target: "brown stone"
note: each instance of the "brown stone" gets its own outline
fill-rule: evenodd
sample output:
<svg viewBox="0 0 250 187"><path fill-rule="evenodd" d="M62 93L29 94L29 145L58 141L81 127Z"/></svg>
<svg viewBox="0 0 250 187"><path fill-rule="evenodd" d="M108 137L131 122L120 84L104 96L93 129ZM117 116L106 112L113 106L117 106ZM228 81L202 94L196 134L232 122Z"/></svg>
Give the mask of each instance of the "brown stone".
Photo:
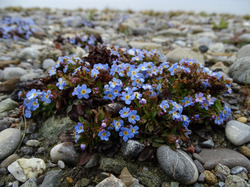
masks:
<svg viewBox="0 0 250 187"><path fill-rule="evenodd" d="M211 172L207 170L205 170L204 173L205 177L205 181L209 184L213 185L217 183L217 179L215 175Z"/></svg>
<svg viewBox="0 0 250 187"><path fill-rule="evenodd" d="M19 78L13 78L15 79L11 79L6 81L2 83L0 83L0 92L11 92L16 88L16 84L19 82Z"/></svg>
<svg viewBox="0 0 250 187"><path fill-rule="evenodd" d="M127 168L128 167L124 167L122 171L121 170L121 175L119 177L122 182L127 186L125 187L129 187L134 183L133 176L132 176Z"/></svg>
<svg viewBox="0 0 250 187"><path fill-rule="evenodd" d="M250 148L249 148L246 146L242 146L237 150L245 156L249 158L250 158Z"/></svg>
<svg viewBox="0 0 250 187"><path fill-rule="evenodd" d="M18 60L12 60L4 61L0 60L0 69L4 69L2 68L9 66L11 64L15 65L19 64L20 61Z"/></svg>
<svg viewBox="0 0 250 187"><path fill-rule="evenodd" d="M243 123L246 123L247 122L247 118L245 117L240 117L236 119L238 120L236 121L239 121Z"/></svg>

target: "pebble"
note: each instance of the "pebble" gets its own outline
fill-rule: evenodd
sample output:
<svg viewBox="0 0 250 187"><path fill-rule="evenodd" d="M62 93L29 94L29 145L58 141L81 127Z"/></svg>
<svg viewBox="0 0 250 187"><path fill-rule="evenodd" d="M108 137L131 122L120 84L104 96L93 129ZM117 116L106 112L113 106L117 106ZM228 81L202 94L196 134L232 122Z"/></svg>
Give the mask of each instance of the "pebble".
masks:
<svg viewBox="0 0 250 187"><path fill-rule="evenodd" d="M139 141L132 140L128 140L128 141L123 143L122 148L123 146L123 156L127 158L130 158L135 157L144 149L145 145L138 142Z"/></svg>
<svg viewBox="0 0 250 187"><path fill-rule="evenodd" d="M194 160L194 164L195 164L199 172L199 173L203 173L204 172L204 168L201 163L197 160Z"/></svg>
<svg viewBox="0 0 250 187"><path fill-rule="evenodd" d="M29 125L26 131L27 134L31 134L35 132L36 128L36 124L35 123L31 123L33 124Z"/></svg>
<svg viewBox="0 0 250 187"><path fill-rule="evenodd" d="M126 185L119 179L113 176L109 177L105 179L96 185L96 187L110 187L108 186L112 187L110 186L121 187L126 187Z"/></svg>
<svg viewBox="0 0 250 187"><path fill-rule="evenodd" d="M95 153L90 159L85 166L85 168L91 168L97 166L99 163L99 158L100 160L99 154Z"/></svg>
<svg viewBox="0 0 250 187"><path fill-rule="evenodd" d="M243 46L243 47L238 50L237 57L238 59L241 58L245 57L250 56L249 54L250 48L250 44L246 45Z"/></svg>
<svg viewBox="0 0 250 187"><path fill-rule="evenodd" d="M19 52L18 57L18 58L22 60L35 59L37 58L40 52L36 49L29 47L23 49Z"/></svg>
<svg viewBox="0 0 250 187"><path fill-rule="evenodd" d="M198 178L198 172L197 168L192 160L186 153L181 150L175 150L177 151L172 150L169 146L165 145L161 146L157 149L157 156L158 162L161 167L166 174L179 182L183 184L192 184L196 182ZM185 170L182 169L185 168Z"/></svg>
<svg viewBox="0 0 250 187"><path fill-rule="evenodd" d="M167 60L172 62L173 63L178 62L183 59L194 59L198 61L202 64L204 65L205 61L204 62L204 57L200 54L198 53L185 48L178 48L170 52L166 55Z"/></svg>
<svg viewBox="0 0 250 187"><path fill-rule="evenodd" d="M215 185L213 184L217 183L217 179L215 175L211 172L207 170L204 171L205 179L206 183L210 184L211 185Z"/></svg>
<svg viewBox="0 0 250 187"><path fill-rule="evenodd" d="M62 160L65 164L74 165L78 164L78 163L80 159L80 154L76 152L75 147L74 149L74 144L70 142L65 142L60 144L59 144L53 147L50 152L50 155L53 162L56 163L59 161L57 160Z"/></svg>
<svg viewBox="0 0 250 187"><path fill-rule="evenodd" d="M15 78L18 78L28 73L27 72L25 69L18 67L6 67L3 71L3 80L7 80Z"/></svg>
<svg viewBox="0 0 250 187"><path fill-rule="evenodd" d="M201 143L201 146L205 148L210 148L214 147L214 143L212 139L208 139L210 140L207 140Z"/></svg>
<svg viewBox="0 0 250 187"><path fill-rule="evenodd" d="M57 163L60 168L63 169L65 168L65 165L63 161L62 160L58 160L58 163Z"/></svg>
<svg viewBox="0 0 250 187"><path fill-rule="evenodd" d="M21 140L22 135L21 134L20 130L12 128L8 128L0 132L0 160L2 160L9 156L10 155L15 151L19 144Z"/></svg>
<svg viewBox="0 0 250 187"><path fill-rule="evenodd" d="M25 155L32 155L34 152L33 148L28 146L24 146L20 148L20 151Z"/></svg>
<svg viewBox="0 0 250 187"><path fill-rule="evenodd" d="M226 137L228 138L230 142L237 146L239 146L250 141L250 126L247 125L241 122L234 120L232 120L228 122L227 123L225 130Z"/></svg>
<svg viewBox="0 0 250 187"><path fill-rule="evenodd" d="M225 187L225 183L224 182L220 182L218 183L217 183L213 186L216 187Z"/></svg>
<svg viewBox="0 0 250 187"><path fill-rule="evenodd" d="M42 68L45 70L47 70L47 69L55 66L56 64L56 62L52 59L45 59L42 64Z"/></svg>
<svg viewBox="0 0 250 187"><path fill-rule="evenodd" d="M240 117L236 120L242 123L246 123L247 122L247 118L245 117Z"/></svg>
<svg viewBox="0 0 250 187"><path fill-rule="evenodd" d="M249 158L250 158L250 148L249 148L246 146L241 146L238 150L240 153Z"/></svg>
<svg viewBox="0 0 250 187"><path fill-rule="evenodd" d="M0 166L2 167L0 168L7 168L10 164L14 162L18 159L20 158L17 154L13 154L7 157L7 158L2 161Z"/></svg>
<svg viewBox="0 0 250 187"><path fill-rule="evenodd" d="M199 49L202 53L206 53L208 50L209 49L208 46L204 45L201 45L200 44Z"/></svg>
<svg viewBox="0 0 250 187"><path fill-rule="evenodd" d="M230 168L237 166L241 166L245 167L249 172L250 170L250 161L246 157L239 153L233 150L225 148L219 148L217 149L202 149L201 153L199 155L204 159L205 163L204 165L203 165L205 169L210 170L214 168L215 168L216 165L220 163Z"/></svg>
<svg viewBox="0 0 250 187"><path fill-rule="evenodd" d="M221 173L215 172L215 174L218 180L221 181L225 182L227 176Z"/></svg>
<svg viewBox="0 0 250 187"><path fill-rule="evenodd" d="M121 173L119 177L122 182L127 186L131 186L134 182L133 176L132 176L126 166L121 172Z"/></svg>
<svg viewBox="0 0 250 187"><path fill-rule="evenodd" d="M38 177L41 174L46 170L46 166L44 161L42 159L38 158L34 158L28 159L22 158L17 160L8 166L8 170L17 180L21 182L25 182L30 178L34 177Z"/></svg>
<svg viewBox="0 0 250 187"><path fill-rule="evenodd" d="M156 43L150 42L129 42L129 45L136 48L149 50L158 49L162 47L162 45Z"/></svg>
<svg viewBox="0 0 250 187"><path fill-rule="evenodd" d="M18 103L9 98L6 99L0 102L0 113L1 113L12 110L18 107Z"/></svg>
<svg viewBox="0 0 250 187"><path fill-rule="evenodd" d="M247 175L248 173L248 172L246 168L241 166L237 166L232 168L231 169L230 173L233 175L237 175L238 173L245 172Z"/></svg>
<svg viewBox="0 0 250 187"><path fill-rule="evenodd" d="M217 172L223 174L227 176L230 175L230 169L226 166L222 164L220 164L220 163L216 165L215 170Z"/></svg>
<svg viewBox="0 0 250 187"><path fill-rule="evenodd" d="M33 140L28 140L26 143L27 146L36 147L38 147L40 145L40 141L36 140L35 140L31 139Z"/></svg>
<svg viewBox="0 0 250 187"><path fill-rule="evenodd" d="M198 154L197 153L193 153L193 155L192 155L194 159L196 159L202 164L206 163L205 162L203 158Z"/></svg>
<svg viewBox="0 0 250 187"><path fill-rule="evenodd" d="M204 173L201 173L199 176L198 181L201 182L205 182L205 177Z"/></svg>
<svg viewBox="0 0 250 187"><path fill-rule="evenodd" d="M7 119L4 119L0 120L0 132L5 129L9 128L12 123L8 120Z"/></svg>
<svg viewBox="0 0 250 187"><path fill-rule="evenodd" d="M39 186L42 187L59 187L61 183L62 173L62 171L60 170L52 170L48 172L45 177L41 185Z"/></svg>
<svg viewBox="0 0 250 187"><path fill-rule="evenodd" d="M31 177L30 179L25 182L25 183L20 186L21 187L37 187L37 181L35 177Z"/></svg>
<svg viewBox="0 0 250 187"><path fill-rule="evenodd" d="M225 185L225 186L232 187L243 187L248 186L246 181L238 176L234 175L230 175L226 178Z"/></svg>

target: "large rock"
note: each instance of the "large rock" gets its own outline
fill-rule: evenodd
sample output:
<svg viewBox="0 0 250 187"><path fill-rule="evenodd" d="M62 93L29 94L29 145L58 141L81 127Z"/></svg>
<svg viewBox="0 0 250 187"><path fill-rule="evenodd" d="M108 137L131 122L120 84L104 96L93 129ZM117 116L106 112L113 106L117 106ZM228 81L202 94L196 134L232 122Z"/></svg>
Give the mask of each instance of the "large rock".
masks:
<svg viewBox="0 0 250 187"><path fill-rule="evenodd" d="M171 36L184 36L187 34L179 29L175 28L170 28L168 29L162 30L156 33L155 35Z"/></svg>
<svg viewBox="0 0 250 187"><path fill-rule="evenodd" d="M42 159L38 158L34 158L28 159L22 158L17 160L10 165L8 166L8 170L18 181L23 182L27 181L28 179L33 177L37 178L39 175L43 174L46 169L46 167L45 163Z"/></svg>
<svg viewBox="0 0 250 187"><path fill-rule="evenodd" d="M230 142L237 146L241 145L250 141L250 126L243 123L235 120L232 120L227 123L225 130L226 137L228 138Z"/></svg>
<svg viewBox="0 0 250 187"><path fill-rule="evenodd" d="M3 71L3 79L6 80L7 80L20 77L28 73L27 72L25 69L18 67L6 67Z"/></svg>
<svg viewBox="0 0 250 187"><path fill-rule="evenodd" d="M61 170L51 170L53 171L49 171L46 175L43 181L43 183L39 186L42 187L59 187L61 182L62 172Z"/></svg>
<svg viewBox="0 0 250 187"><path fill-rule="evenodd" d="M200 54L196 52L192 51L188 49L182 48L178 48L170 52L166 55L168 61L171 61L173 63L178 62L183 59L194 59L204 65L205 64L204 59L204 57Z"/></svg>
<svg viewBox="0 0 250 187"><path fill-rule="evenodd" d="M248 83L246 84L250 84L250 56L246 56L238 59L230 66L229 71L229 76L236 82L243 84Z"/></svg>
<svg viewBox="0 0 250 187"><path fill-rule="evenodd" d="M22 135L20 131L20 130L12 128L8 128L0 132L0 160L2 160L9 156L10 155L15 151L19 144L21 140Z"/></svg>
<svg viewBox="0 0 250 187"><path fill-rule="evenodd" d="M245 167L249 172L250 170L250 161L246 157L239 153L233 150L225 148L221 148L217 149L202 149L201 153L198 154L203 158L205 162L203 166L204 166L205 169L209 170L214 169L216 165L220 163L229 167L230 168L237 166L241 166Z"/></svg>
<svg viewBox="0 0 250 187"><path fill-rule="evenodd" d="M187 185L192 184L196 182L198 178L198 171L193 161L184 151L177 149L176 151L172 150L169 146L165 145L163 145L157 149L157 156L158 162L161 167L164 171L169 177L173 178L179 182Z"/></svg>
<svg viewBox="0 0 250 187"><path fill-rule="evenodd" d="M119 179L113 176L112 176L110 177L109 177L100 182L100 183L95 186L98 187L112 187L110 186L117 187L126 187L126 185Z"/></svg>
<svg viewBox="0 0 250 187"><path fill-rule="evenodd" d="M29 47L23 49L19 52L18 57L19 58L23 60L32 59L36 59L38 57L39 53L40 52L36 49Z"/></svg>
<svg viewBox="0 0 250 187"><path fill-rule="evenodd" d="M75 123L72 121L71 121L69 117L57 117L53 116L46 120L43 125L39 130L39 134L40 132L41 136L45 137L45 138L50 140L51 144L55 144L56 143L58 138L57 138L61 132L66 131L72 131L74 128Z"/></svg>
<svg viewBox="0 0 250 187"><path fill-rule="evenodd" d="M77 165L80 159L80 154L76 152L75 147L74 149L74 144L70 142L65 142L60 144L59 144L53 147L50 152L50 155L53 162L56 163L60 160L61 160L67 164L72 165Z"/></svg>

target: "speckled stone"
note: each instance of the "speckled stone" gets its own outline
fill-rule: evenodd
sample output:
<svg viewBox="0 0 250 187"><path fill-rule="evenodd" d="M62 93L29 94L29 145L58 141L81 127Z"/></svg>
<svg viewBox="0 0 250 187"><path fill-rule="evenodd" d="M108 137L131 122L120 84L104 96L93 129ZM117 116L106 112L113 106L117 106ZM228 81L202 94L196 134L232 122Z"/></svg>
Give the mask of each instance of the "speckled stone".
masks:
<svg viewBox="0 0 250 187"><path fill-rule="evenodd" d="M157 150L157 156L158 162L160 166L167 175L172 178L183 184L192 184L196 182L198 178L198 171L196 166L192 160L184 151L177 149L176 151L172 150L169 146L165 145L161 145ZM185 168L185 170L182 169Z"/></svg>
<svg viewBox="0 0 250 187"><path fill-rule="evenodd" d="M226 179L225 184L226 186L231 187L243 187L248 186L246 181L238 176L236 175L229 175Z"/></svg>
<svg viewBox="0 0 250 187"><path fill-rule="evenodd" d="M20 130L12 128L8 128L0 132L0 160L2 160L4 159L15 151L21 140L22 135L21 134Z"/></svg>
<svg viewBox="0 0 250 187"><path fill-rule="evenodd" d="M207 170L204 171L205 179L206 183L213 185L216 183L217 183L217 179L215 175L211 172Z"/></svg>
<svg viewBox="0 0 250 187"><path fill-rule="evenodd" d="M227 176L230 175L230 169L226 166L222 164L220 164L220 163L216 165L215 170L217 172L223 174Z"/></svg>

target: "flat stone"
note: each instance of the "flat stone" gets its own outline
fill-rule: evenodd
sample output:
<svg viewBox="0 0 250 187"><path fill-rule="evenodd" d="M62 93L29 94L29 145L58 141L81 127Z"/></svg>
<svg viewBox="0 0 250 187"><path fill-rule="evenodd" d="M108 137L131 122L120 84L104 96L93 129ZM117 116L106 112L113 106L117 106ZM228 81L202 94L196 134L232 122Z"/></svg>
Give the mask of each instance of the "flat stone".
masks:
<svg viewBox="0 0 250 187"><path fill-rule="evenodd" d="M16 88L16 84L21 81L18 79L20 78L14 78L10 79L0 83L0 92L11 92Z"/></svg>
<svg viewBox="0 0 250 187"><path fill-rule="evenodd" d="M249 126L245 124L235 120L232 120L227 123L225 130L226 137L228 138L230 142L237 146L241 145L250 141L250 126Z"/></svg>
<svg viewBox="0 0 250 187"><path fill-rule="evenodd" d="M206 163L205 162L203 158L198 154L197 153L193 153L193 155L192 155L194 159L196 159L202 164Z"/></svg>
<svg viewBox="0 0 250 187"><path fill-rule="evenodd" d="M113 177L109 177L105 179L96 185L96 187L109 187L113 186L116 187L126 187L126 186L121 180L117 178L112 176Z"/></svg>
<svg viewBox="0 0 250 187"><path fill-rule="evenodd" d="M22 185L19 187L37 187L37 181L35 177L33 177L31 178Z"/></svg>
<svg viewBox="0 0 250 187"><path fill-rule="evenodd" d="M59 144L53 147L50 152L50 155L53 162L56 163L60 160L61 160L65 163L70 165L74 165L78 164L78 163L80 159L80 153L77 153L74 147L74 144L70 142L66 142Z"/></svg>
<svg viewBox="0 0 250 187"><path fill-rule="evenodd" d="M195 164L199 172L199 173L203 173L205 170L201 163L197 160L194 160L194 164Z"/></svg>
<svg viewBox="0 0 250 187"><path fill-rule="evenodd" d="M18 159L20 158L17 154L13 154L9 156L4 160L3 160L0 166L2 167L0 168L7 168L10 164L14 162Z"/></svg>
<svg viewBox="0 0 250 187"><path fill-rule="evenodd" d="M119 177L123 183L127 186L131 186L134 182L133 176L130 174L126 166L124 169L123 167L123 169L120 176Z"/></svg>
<svg viewBox="0 0 250 187"><path fill-rule="evenodd" d="M57 142L58 138L57 138L61 132L66 131L71 131L74 129L75 123L72 121L71 121L69 117L58 117L52 116L44 122L42 127L39 130L39 134L43 137L47 139L52 143L50 144L54 144Z"/></svg>
<svg viewBox="0 0 250 187"><path fill-rule="evenodd" d="M2 160L9 156L10 155L15 151L19 144L21 140L22 135L20 131L20 130L12 128L8 128L0 132L0 160Z"/></svg>
<svg viewBox="0 0 250 187"><path fill-rule="evenodd" d="M40 144L41 143L37 140L35 140L31 139L33 140L28 140L26 143L27 146L36 147L38 147Z"/></svg>
<svg viewBox="0 0 250 187"><path fill-rule="evenodd" d="M166 55L167 60L172 62L173 63L178 62L183 59L195 59L195 60L200 62L203 66L205 64L204 57L200 54L198 53L185 48L178 48L170 52Z"/></svg>
<svg viewBox="0 0 250 187"><path fill-rule="evenodd" d="M99 162L100 157L99 156L96 152L90 159L85 166L85 168L91 168L97 166Z"/></svg>
<svg viewBox="0 0 250 187"><path fill-rule="evenodd" d="M130 158L135 157L144 149L145 145L138 142L139 141L132 140L128 140L128 141L123 143L122 148L123 146L123 156Z"/></svg>
<svg viewBox="0 0 250 187"><path fill-rule="evenodd" d="M247 168L248 171L250 171L250 161L246 157L239 153L233 150L225 148L221 148L217 149L202 149L201 153L199 154L204 160L205 161L204 168L208 170L214 169L216 165L220 163L229 167L230 168L237 166L242 166L246 168Z"/></svg>
<svg viewBox="0 0 250 187"><path fill-rule="evenodd" d="M12 110L16 108L18 108L18 103L9 98L6 99L0 102L0 113L1 113Z"/></svg>
<svg viewBox="0 0 250 187"><path fill-rule="evenodd" d="M1 119L0 122L0 132L5 129L9 128L11 125L12 124L9 120L5 119Z"/></svg>
<svg viewBox="0 0 250 187"><path fill-rule="evenodd" d="M201 146L206 148L210 148L214 147L214 143L212 139L208 139L210 140L207 140L201 143Z"/></svg>
<svg viewBox="0 0 250 187"><path fill-rule="evenodd" d="M183 184L192 184L196 182L198 178L198 172L197 168L192 160L184 151L177 149L176 151L172 150L169 146L165 145L161 145L157 150L157 156L158 162L160 166L167 175L172 178ZM182 169L185 168L185 170Z"/></svg>
<svg viewBox="0 0 250 187"><path fill-rule="evenodd" d="M20 81L23 82L30 81L28 80L32 81L33 79L41 77L38 73L33 72L29 72L31 73L28 73L20 77Z"/></svg>
<svg viewBox="0 0 250 187"><path fill-rule="evenodd" d="M162 45L156 43L148 42L139 42L133 41L135 42L129 42L129 45L136 48L150 50L158 49L162 47Z"/></svg>
<svg viewBox="0 0 250 187"><path fill-rule="evenodd" d="M59 187L61 183L62 171L60 170L52 170L48 172L45 177L41 185L39 186L42 187Z"/></svg>
<svg viewBox="0 0 250 187"><path fill-rule="evenodd" d="M243 187L248 186L246 181L238 176L234 175L230 175L226 178L225 185L225 186L232 187Z"/></svg>
<svg viewBox="0 0 250 187"><path fill-rule="evenodd" d="M42 174L46 169L46 167L45 162L41 159L37 158L33 158L29 159L21 158L12 163L12 164L8 166L8 170L17 180L21 182L25 182L30 178L35 177L35 178Z"/></svg>

